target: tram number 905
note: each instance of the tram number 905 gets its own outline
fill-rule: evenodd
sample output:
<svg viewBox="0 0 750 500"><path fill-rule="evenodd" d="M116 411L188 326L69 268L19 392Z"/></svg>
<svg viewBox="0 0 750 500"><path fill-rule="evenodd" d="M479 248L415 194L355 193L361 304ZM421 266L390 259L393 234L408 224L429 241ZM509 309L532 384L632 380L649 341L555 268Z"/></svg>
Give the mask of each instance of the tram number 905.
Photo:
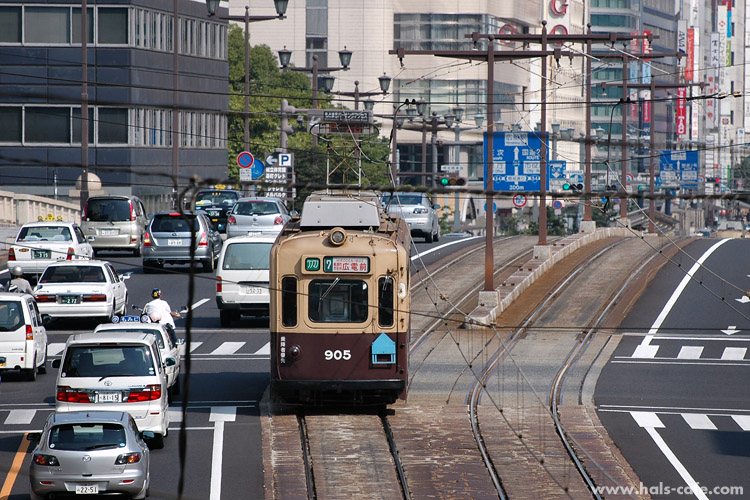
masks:
<svg viewBox="0 0 750 500"><path fill-rule="evenodd" d="M351 360L351 350L327 350L324 352L325 360Z"/></svg>

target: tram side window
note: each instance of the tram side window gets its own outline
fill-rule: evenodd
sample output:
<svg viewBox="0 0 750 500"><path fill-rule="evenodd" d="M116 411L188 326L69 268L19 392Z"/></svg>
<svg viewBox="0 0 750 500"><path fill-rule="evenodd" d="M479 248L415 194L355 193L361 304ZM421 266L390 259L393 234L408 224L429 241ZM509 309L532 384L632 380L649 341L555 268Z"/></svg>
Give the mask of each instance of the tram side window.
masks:
<svg viewBox="0 0 750 500"><path fill-rule="evenodd" d="M378 320L380 326L392 326L394 321L394 282L392 277L381 277L378 282Z"/></svg>
<svg viewBox="0 0 750 500"><path fill-rule="evenodd" d="M297 279L294 277L286 277L282 279L281 288L282 299L281 302L282 324L284 326L291 327L297 325Z"/></svg>
<svg viewBox="0 0 750 500"><path fill-rule="evenodd" d="M368 284L361 280L343 280L336 278L334 279L317 279L310 282L308 293L308 307L310 319L315 322L361 323L367 320L368 314Z"/></svg>

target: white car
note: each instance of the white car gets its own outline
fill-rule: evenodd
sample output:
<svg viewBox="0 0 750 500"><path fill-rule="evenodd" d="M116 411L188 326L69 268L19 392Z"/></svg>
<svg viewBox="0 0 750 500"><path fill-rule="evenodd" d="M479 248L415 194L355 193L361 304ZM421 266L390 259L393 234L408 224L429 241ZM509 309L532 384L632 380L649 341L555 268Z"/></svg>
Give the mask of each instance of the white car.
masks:
<svg viewBox="0 0 750 500"><path fill-rule="evenodd" d="M230 327L232 319L239 320L241 314L257 316L267 316L269 312L270 299L269 284L269 270L270 252L276 238L276 235L260 235L256 236L238 236L226 240L219 258L216 281L216 301L220 314L220 320L222 327Z"/></svg>
<svg viewBox="0 0 750 500"><path fill-rule="evenodd" d="M174 365L165 367L170 400L172 395L179 393L179 377L181 370L180 358L185 354L185 340L177 337L173 329L165 324L140 322L140 316L126 316L116 317L118 322L100 324L95 328L94 333L107 332L146 334L151 334L156 337L162 360L166 361L171 358L175 361Z"/></svg>
<svg viewBox="0 0 750 500"><path fill-rule="evenodd" d="M169 422L166 373L165 368L173 363L172 358L162 362L156 336L149 334L137 334L114 332L99 332L73 335L68 338L62 357L53 361L52 366L59 369L56 385L56 400L55 411L59 413L79 411L127 411L134 419L139 431L150 431L156 433L155 447L161 448L168 431Z"/></svg>
<svg viewBox="0 0 750 500"><path fill-rule="evenodd" d="M96 317L105 318L107 322L115 315L124 314L127 306L127 287L110 262L95 260L88 261L67 261L55 263L47 267L34 290L34 295L40 310L43 314L49 314L53 319L65 317Z"/></svg>
<svg viewBox="0 0 750 500"><path fill-rule="evenodd" d="M8 252L8 266L20 266L23 271L24 275L37 275L43 272L48 265L61 261L88 259L93 258L93 248L87 240L78 224L52 220L44 220L38 222L23 224L15 240Z"/></svg>
<svg viewBox="0 0 750 500"><path fill-rule="evenodd" d="M0 371L7 370L20 370L30 380L34 380L37 373L46 373L47 336L42 317L32 296L28 294L8 293L0 293Z"/></svg>

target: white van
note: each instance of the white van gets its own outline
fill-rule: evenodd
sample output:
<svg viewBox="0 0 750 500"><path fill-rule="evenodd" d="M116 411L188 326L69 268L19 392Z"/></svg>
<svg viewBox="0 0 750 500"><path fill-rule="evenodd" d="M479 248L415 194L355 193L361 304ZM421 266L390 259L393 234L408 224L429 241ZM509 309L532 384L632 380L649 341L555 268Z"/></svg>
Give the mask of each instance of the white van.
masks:
<svg viewBox="0 0 750 500"><path fill-rule="evenodd" d="M163 364L156 337L152 334L119 332L98 332L73 335L68 338L62 357L53 361L52 367L59 368L56 386L56 400L55 411L59 413L90 410L113 411L127 411L134 419L140 431L151 431L155 433L155 448L163 447L163 439L168 433L169 417L168 412L166 367L174 365L176 360L169 358Z"/></svg>
<svg viewBox="0 0 750 500"><path fill-rule="evenodd" d="M269 290L269 262L271 249L276 239L276 235L259 235L255 236L240 236L226 239L218 261L216 281L216 300L220 313L220 319L222 327L229 327L232 320L239 320L241 314L257 316L267 316L269 312L270 297Z"/></svg>
<svg viewBox="0 0 750 500"><path fill-rule="evenodd" d="M28 380L35 380L37 373L44 374L46 370L47 333L40 314L33 296L28 294L8 293L0 293L0 371L7 370L21 370Z"/></svg>

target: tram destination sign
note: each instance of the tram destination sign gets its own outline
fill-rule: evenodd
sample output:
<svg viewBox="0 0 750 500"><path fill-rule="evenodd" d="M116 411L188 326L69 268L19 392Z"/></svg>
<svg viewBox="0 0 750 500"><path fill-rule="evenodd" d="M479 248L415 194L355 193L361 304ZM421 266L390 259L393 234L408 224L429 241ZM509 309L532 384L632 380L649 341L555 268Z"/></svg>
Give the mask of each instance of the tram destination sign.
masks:
<svg viewBox="0 0 750 500"><path fill-rule="evenodd" d="M369 257L325 257L323 260L324 272L329 273L369 273Z"/></svg>

